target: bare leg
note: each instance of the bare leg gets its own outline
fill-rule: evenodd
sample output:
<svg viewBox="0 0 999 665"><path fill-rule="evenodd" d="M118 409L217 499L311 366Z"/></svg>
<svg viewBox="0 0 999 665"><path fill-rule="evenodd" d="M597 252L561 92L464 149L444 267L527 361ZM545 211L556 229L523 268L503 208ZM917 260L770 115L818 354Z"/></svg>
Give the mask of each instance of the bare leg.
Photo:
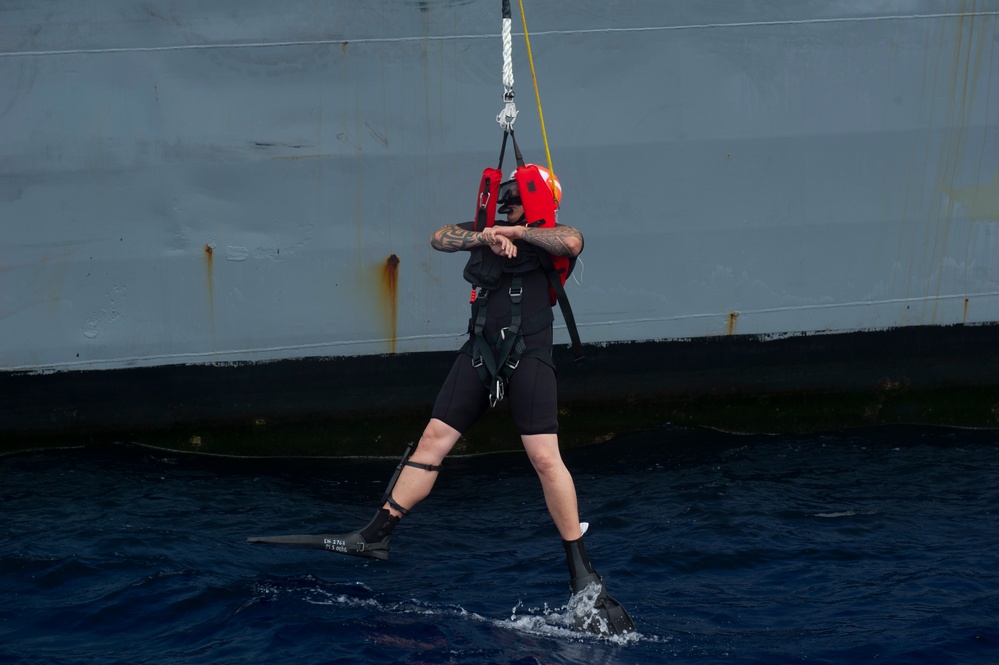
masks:
<svg viewBox="0 0 999 665"><path fill-rule="evenodd" d="M562 537L570 578L570 589L573 595L583 592L593 583L599 586L590 611L581 611L577 608L574 623L575 629L604 634L620 634L637 631L634 622L618 601L608 595L602 579L590 564L583 545L578 516L577 499L571 475L565 466L558 449L557 434L522 436L525 447L541 481L549 511Z"/></svg>
<svg viewBox="0 0 999 665"><path fill-rule="evenodd" d="M460 437L460 433L440 420L432 418L426 427L412 456L409 461L431 465L440 465ZM407 509L411 509L430 494L439 474L416 467L404 466L392 491L392 498L400 505ZM383 507L396 517L401 517L402 513L393 508L386 502Z"/></svg>
<svg viewBox="0 0 999 665"><path fill-rule="evenodd" d="M571 475L560 456L557 434L539 434L535 435L523 435L522 440L527 454L539 477L543 489L547 507L563 540L569 541L581 538L576 492Z"/></svg>

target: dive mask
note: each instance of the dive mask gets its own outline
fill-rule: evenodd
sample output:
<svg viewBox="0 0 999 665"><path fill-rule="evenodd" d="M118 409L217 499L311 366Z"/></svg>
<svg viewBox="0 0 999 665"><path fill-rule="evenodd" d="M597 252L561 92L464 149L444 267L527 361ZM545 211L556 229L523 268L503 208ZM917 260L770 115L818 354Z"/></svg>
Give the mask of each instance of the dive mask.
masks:
<svg viewBox="0 0 999 665"><path fill-rule="evenodd" d="M522 205L522 201L518 193L513 192L516 185L516 180L511 180L501 183L497 197L498 213L503 214L507 214L511 212L514 205Z"/></svg>

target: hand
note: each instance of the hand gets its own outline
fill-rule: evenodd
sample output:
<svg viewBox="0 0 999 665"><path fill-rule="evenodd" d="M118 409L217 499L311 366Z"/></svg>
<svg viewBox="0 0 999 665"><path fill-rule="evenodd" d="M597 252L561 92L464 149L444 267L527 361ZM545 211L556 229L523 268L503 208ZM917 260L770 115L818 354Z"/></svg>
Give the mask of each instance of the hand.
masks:
<svg viewBox="0 0 999 665"><path fill-rule="evenodd" d="M486 229L483 234L494 253L511 258L517 257L517 248L512 241L523 236L523 227L515 226L494 226Z"/></svg>
<svg viewBox="0 0 999 665"><path fill-rule="evenodd" d="M526 227L518 225L512 226L496 226L488 228L487 231L491 231L493 235L507 238L511 240L522 239Z"/></svg>
<svg viewBox="0 0 999 665"><path fill-rule="evenodd" d="M515 258L517 254L517 247L510 239L500 235L496 235L493 242L489 246L493 253L508 258Z"/></svg>
<svg viewBox="0 0 999 665"><path fill-rule="evenodd" d="M481 232L482 240L488 244L490 248L495 254L509 258L514 258L517 254L517 248L510 239L497 232L500 227L490 227Z"/></svg>

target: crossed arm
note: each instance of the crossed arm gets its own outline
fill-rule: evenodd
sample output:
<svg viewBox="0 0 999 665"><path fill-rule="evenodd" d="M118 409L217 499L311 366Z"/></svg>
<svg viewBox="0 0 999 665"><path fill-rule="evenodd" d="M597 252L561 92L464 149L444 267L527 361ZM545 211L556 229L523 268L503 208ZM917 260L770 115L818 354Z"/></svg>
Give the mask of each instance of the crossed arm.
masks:
<svg viewBox="0 0 999 665"><path fill-rule="evenodd" d="M516 247L512 240L520 239L545 250L552 255L571 257L577 256L583 250L583 236L575 227L563 225L547 228L534 228L522 226L496 226L490 227L481 232L464 230L457 225L451 224L441 227L432 235L431 244L435 249L445 252L455 252L488 245L494 253L511 258L516 256Z"/></svg>

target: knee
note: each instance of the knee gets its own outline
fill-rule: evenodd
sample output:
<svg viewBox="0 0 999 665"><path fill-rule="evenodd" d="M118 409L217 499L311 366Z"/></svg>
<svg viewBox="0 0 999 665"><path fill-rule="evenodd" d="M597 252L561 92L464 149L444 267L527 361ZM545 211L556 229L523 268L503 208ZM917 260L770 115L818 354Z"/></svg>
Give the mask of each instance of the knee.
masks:
<svg viewBox="0 0 999 665"><path fill-rule="evenodd" d="M539 476L546 477L557 475L562 472L565 468L563 461L557 451L554 454L548 451L536 452L529 456L532 464Z"/></svg>
<svg viewBox="0 0 999 665"><path fill-rule="evenodd" d="M420 439L416 450L412 456L420 461L437 464L441 462L456 442L461 434L440 420L432 419L426 427Z"/></svg>
<svg viewBox="0 0 999 665"><path fill-rule="evenodd" d="M566 472L566 468L560 454L557 436L552 434L544 434L542 435L523 435L522 437L525 449L532 464L539 476L546 477L557 475Z"/></svg>

